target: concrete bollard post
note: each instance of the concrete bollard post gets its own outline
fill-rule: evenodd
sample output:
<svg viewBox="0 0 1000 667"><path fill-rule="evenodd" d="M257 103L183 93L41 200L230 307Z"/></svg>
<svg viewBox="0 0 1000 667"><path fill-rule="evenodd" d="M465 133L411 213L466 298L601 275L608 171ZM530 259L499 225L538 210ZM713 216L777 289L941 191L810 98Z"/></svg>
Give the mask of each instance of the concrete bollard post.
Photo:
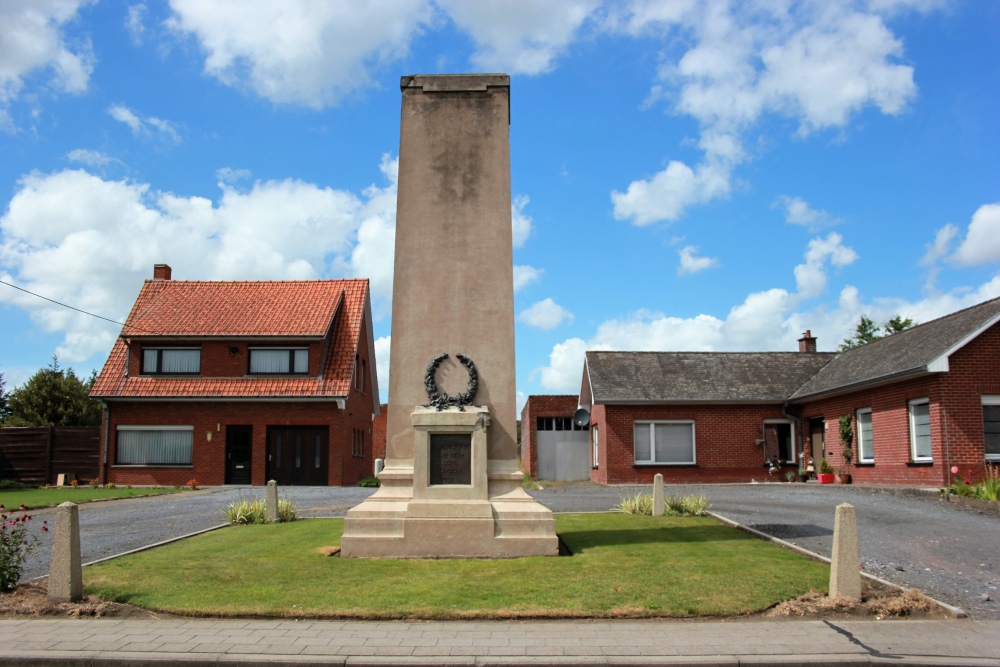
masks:
<svg viewBox="0 0 1000 667"><path fill-rule="evenodd" d="M657 473L654 477L653 490L653 507L652 512L653 516L662 516L664 512L665 508L663 477L661 473Z"/></svg>
<svg viewBox="0 0 1000 667"><path fill-rule="evenodd" d="M275 523L279 521L277 483L274 479L267 482L265 507L266 505L266 515L268 523Z"/></svg>
<svg viewBox="0 0 1000 667"><path fill-rule="evenodd" d="M846 502L836 507L831 566L829 593L831 597L842 596L857 600L861 600L861 582L856 514L854 506Z"/></svg>
<svg viewBox="0 0 1000 667"><path fill-rule="evenodd" d="M374 473L376 477L381 473L384 468L384 461L380 458L376 458L374 465Z"/></svg>
<svg viewBox="0 0 1000 667"><path fill-rule="evenodd" d="M50 561L50 570L48 582L48 599L54 602L77 602L82 600L83 592L78 506L68 501L56 507L56 517Z"/></svg>

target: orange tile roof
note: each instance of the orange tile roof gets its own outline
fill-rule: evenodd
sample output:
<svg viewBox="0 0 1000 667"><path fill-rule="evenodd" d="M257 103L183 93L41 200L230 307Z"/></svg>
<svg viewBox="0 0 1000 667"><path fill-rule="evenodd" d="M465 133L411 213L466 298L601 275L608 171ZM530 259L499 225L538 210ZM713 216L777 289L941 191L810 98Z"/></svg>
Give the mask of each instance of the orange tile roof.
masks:
<svg viewBox="0 0 1000 667"><path fill-rule="evenodd" d="M350 388L361 327L369 313L368 282L365 278L340 280L219 282L215 281L146 281L122 331L124 337L184 336L249 337L322 337L333 325L332 338L322 375L318 377L184 377L126 376L127 346L122 337L117 340L91 392L95 398L330 398L346 396Z"/></svg>

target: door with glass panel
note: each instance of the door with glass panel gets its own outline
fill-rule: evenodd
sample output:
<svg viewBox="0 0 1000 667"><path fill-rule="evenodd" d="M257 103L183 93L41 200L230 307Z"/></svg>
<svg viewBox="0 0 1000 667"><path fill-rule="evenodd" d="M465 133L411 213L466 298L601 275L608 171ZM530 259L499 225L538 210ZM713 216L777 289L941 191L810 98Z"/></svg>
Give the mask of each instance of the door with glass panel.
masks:
<svg viewBox="0 0 1000 667"><path fill-rule="evenodd" d="M279 485L301 485L324 486L328 484L328 427L268 426L266 474L268 480L274 479Z"/></svg>
<svg viewBox="0 0 1000 667"><path fill-rule="evenodd" d="M237 426L227 425L226 430L226 465L225 484L251 484L252 445L252 426L246 425Z"/></svg>

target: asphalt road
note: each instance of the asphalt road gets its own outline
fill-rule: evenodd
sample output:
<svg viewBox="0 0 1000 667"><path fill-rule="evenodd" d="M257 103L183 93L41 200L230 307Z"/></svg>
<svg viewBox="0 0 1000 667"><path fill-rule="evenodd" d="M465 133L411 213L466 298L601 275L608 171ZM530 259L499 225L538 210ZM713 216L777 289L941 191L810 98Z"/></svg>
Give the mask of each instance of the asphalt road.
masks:
<svg viewBox="0 0 1000 667"><path fill-rule="evenodd" d="M1000 619L1000 514L972 510L933 498L891 493L861 486L778 484L667 487L667 493L703 493L710 499L712 512L824 555L830 556L835 506L846 501L856 506L862 566L866 571L899 584L922 589L931 596L966 610L973 618ZM229 503L252 493L262 498L263 488L220 488L155 497L80 505L82 561L87 562L219 525L225 520L221 512ZM555 512L608 511L624 496L650 487L603 487L591 484L552 484L530 493ZM285 487L280 493L295 502L302 516L340 517L372 493L372 489L327 487ZM25 579L47 574L51 533L26 564ZM53 509L35 512L36 519L52 518Z"/></svg>

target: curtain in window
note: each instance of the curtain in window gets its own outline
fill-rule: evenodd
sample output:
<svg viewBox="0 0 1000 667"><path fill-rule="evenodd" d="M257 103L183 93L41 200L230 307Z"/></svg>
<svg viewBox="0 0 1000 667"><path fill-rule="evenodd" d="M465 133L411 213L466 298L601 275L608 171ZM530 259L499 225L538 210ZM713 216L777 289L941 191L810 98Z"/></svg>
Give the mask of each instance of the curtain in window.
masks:
<svg viewBox="0 0 1000 667"><path fill-rule="evenodd" d="M910 404L912 421L914 452L914 456L918 458L931 458L932 454L931 449L931 439L929 405L928 403Z"/></svg>
<svg viewBox="0 0 1000 667"><path fill-rule="evenodd" d="M636 462L648 462L652 460L651 451L650 424L636 424L634 428L634 454Z"/></svg>
<svg viewBox="0 0 1000 667"><path fill-rule="evenodd" d="M294 373L308 373L308 349L296 349L294 352Z"/></svg>
<svg viewBox="0 0 1000 667"><path fill-rule="evenodd" d="M159 350L155 349L145 349L143 352L142 372L149 373L154 373L158 371L157 365L158 361Z"/></svg>
<svg viewBox="0 0 1000 667"><path fill-rule="evenodd" d="M289 373L289 352L287 349L275 350L254 349L250 351L250 373Z"/></svg>
<svg viewBox="0 0 1000 667"><path fill-rule="evenodd" d="M200 373L200 350L178 350L162 349L160 373Z"/></svg>
<svg viewBox="0 0 1000 667"><path fill-rule="evenodd" d="M654 424L655 460L664 463L693 463L694 459L693 442L693 426L689 424Z"/></svg>
<svg viewBox="0 0 1000 667"><path fill-rule="evenodd" d="M866 411L857 413L857 420L859 435L859 459L865 461L870 461L874 459L872 436L872 415L870 411Z"/></svg>
<svg viewBox="0 0 1000 667"><path fill-rule="evenodd" d="M193 440L193 430L132 430L122 429L118 431L117 464L178 465L188 465L192 463Z"/></svg>

